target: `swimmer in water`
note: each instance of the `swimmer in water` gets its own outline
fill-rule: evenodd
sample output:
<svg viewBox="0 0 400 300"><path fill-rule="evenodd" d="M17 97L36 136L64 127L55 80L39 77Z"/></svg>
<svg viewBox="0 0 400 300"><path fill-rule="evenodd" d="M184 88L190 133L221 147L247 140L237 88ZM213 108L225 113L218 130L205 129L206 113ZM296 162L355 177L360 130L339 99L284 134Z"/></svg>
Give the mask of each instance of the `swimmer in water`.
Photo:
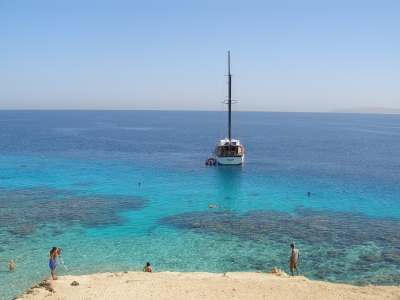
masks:
<svg viewBox="0 0 400 300"><path fill-rule="evenodd" d="M18 266L12 261L14 260L10 260L10 261L7 267L8 267L10 271L13 271L16 266Z"/></svg>
<svg viewBox="0 0 400 300"><path fill-rule="evenodd" d="M150 266L150 262L147 262L146 266L144 267L143 267L142 271L147 272L152 272L152 267Z"/></svg>

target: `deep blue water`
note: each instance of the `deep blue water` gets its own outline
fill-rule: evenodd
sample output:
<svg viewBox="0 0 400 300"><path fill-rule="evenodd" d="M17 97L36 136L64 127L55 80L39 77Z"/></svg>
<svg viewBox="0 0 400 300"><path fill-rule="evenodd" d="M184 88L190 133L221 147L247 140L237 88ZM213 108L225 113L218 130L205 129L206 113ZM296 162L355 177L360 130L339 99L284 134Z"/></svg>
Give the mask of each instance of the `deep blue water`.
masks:
<svg viewBox="0 0 400 300"><path fill-rule="evenodd" d="M54 246L63 247L63 260L73 275L110 271L139 270L149 260L155 271L204 271L215 272L268 270L275 266L288 272L289 244L294 242L301 252L300 272L311 279L364 285L368 282L383 285L400 285L400 115L386 115L239 112L234 114L233 137L241 139L247 151L243 166L205 166L204 162L210 155L216 142L225 137L225 117L218 112L148 111L0 111L0 261L4 267L0 274L0 299L11 299L51 274L48 268L48 252ZM9 272L5 267L11 258L18 266L14 272ZM58 266L56 274L66 274L62 266Z"/></svg>

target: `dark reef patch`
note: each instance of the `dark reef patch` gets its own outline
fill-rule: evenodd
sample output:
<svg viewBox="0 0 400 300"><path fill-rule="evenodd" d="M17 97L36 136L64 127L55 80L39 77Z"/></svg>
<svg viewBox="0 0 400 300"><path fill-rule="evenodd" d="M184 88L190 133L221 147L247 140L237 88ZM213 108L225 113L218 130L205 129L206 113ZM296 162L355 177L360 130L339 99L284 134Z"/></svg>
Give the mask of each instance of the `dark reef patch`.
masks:
<svg viewBox="0 0 400 300"><path fill-rule="evenodd" d="M388 277L385 282L370 273L380 273L392 265L400 267L400 219L373 218L360 213L308 210L298 207L293 214L276 211L251 211L243 215L239 215L232 211L208 211L183 214L164 218L158 221L160 224L181 229L188 229L203 234L219 234L235 236L241 239L253 241L258 244L266 244L273 242L287 246L292 241L300 245L306 245L312 251L303 252L300 266L309 269L307 276L313 279L320 279L334 281L338 274L346 274L353 284L364 285L368 282L375 284L400 284L400 276ZM263 270L266 266L261 259L250 263L252 268ZM286 258L275 264L279 265L286 265ZM354 258L354 251L359 251L358 257Z"/></svg>
<svg viewBox="0 0 400 300"><path fill-rule="evenodd" d="M33 232L30 228L35 228L45 227L58 222L70 225L78 224L87 227L103 227L123 224L126 220L118 214L121 212L131 210L138 210L147 205L147 200L139 197L121 196L117 195L101 196L94 195L86 196L80 196L76 193L57 189L47 188L35 188L10 191L0 190L0 212L2 216L0 222L0 226L8 228L10 232L14 234L25 235Z"/></svg>
<svg viewBox="0 0 400 300"><path fill-rule="evenodd" d="M390 262L391 262L395 263L400 264L400 250L399 248L397 249L388 249L384 251L383 255L384 259ZM399 246L400 248L400 245L396 245Z"/></svg>
<svg viewBox="0 0 400 300"><path fill-rule="evenodd" d="M308 244L316 244L324 242L328 242L336 245L335 249L356 245L365 245L371 241L383 246L396 248L400 253L400 232L396 229L400 228L400 220L390 219L373 218L360 213L305 210L298 207L295 212L296 216L286 212L272 211L252 211L240 216L231 211L213 212L206 211L202 212L190 213L169 217L159 220L159 224L180 228L185 228L204 233L210 233L214 232L233 235L242 238L256 240L265 237L280 242L285 242L289 239L300 240ZM396 261L399 254L393 250L386 256ZM339 250L335 252L329 252L330 256L339 257L343 254Z"/></svg>
<svg viewBox="0 0 400 300"><path fill-rule="evenodd" d="M377 254L362 254L358 256L361 261L365 261L370 263L379 262L383 260L381 255Z"/></svg>
<svg viewBox="0 0 400 300"><path fill-rule="evenodd" d="M27 234L35 232L37 228L34 226L19 226L21 227L17 227L10 230L13 234L20 235L27 235Z"/></svg>

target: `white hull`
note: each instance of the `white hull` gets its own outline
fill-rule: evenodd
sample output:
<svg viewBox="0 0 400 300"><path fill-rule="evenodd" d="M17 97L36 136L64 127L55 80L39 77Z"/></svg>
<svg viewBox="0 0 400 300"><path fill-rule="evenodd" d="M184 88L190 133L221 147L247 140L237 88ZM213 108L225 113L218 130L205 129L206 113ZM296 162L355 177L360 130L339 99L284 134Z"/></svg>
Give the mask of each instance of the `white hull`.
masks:
<svg viewBox="0 0 400 300"><path fill-rule="evenodd" d="M231 139L231 141L227 138L219 141L221 142L215 146L215 150L216 160L219 164L226 165L238 165L244 162L244 149L243 145L241 145L239 140Z"/></svg>
<svg viewBox="0 0 400 300"><path fill-rule="evenodd" d="M237 156L231 157L227 156L219 157L217 155L216 159L219 164L226 165L238 165L244 162L244 155L242 156Z"/></svg>

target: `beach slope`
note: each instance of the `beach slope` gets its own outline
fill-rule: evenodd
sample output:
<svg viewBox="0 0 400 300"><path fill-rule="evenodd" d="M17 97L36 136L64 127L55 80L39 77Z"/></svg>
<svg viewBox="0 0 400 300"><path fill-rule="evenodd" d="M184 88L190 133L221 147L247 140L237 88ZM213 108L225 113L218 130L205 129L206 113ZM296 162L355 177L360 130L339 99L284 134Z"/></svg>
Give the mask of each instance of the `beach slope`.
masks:
<svg viewBox="0 0 400 300"><path fill-rule="evenodd" d="M43 299L66 300L95 299L99 300L114 299L236 299L294 299L298 300L305 299L400 299L400 286L373 286L359 287L343 284L336 284L319 281L312 281L302 276L291 277L283 272L275 272L275 274L247 273L231 273L219 274L198 272L194 273L165 272L155 273L130 272L123 272L119 273L107 273L77 276L62 276L56 281L47 279L15 299L32 299L36 300Z"/></svg>

